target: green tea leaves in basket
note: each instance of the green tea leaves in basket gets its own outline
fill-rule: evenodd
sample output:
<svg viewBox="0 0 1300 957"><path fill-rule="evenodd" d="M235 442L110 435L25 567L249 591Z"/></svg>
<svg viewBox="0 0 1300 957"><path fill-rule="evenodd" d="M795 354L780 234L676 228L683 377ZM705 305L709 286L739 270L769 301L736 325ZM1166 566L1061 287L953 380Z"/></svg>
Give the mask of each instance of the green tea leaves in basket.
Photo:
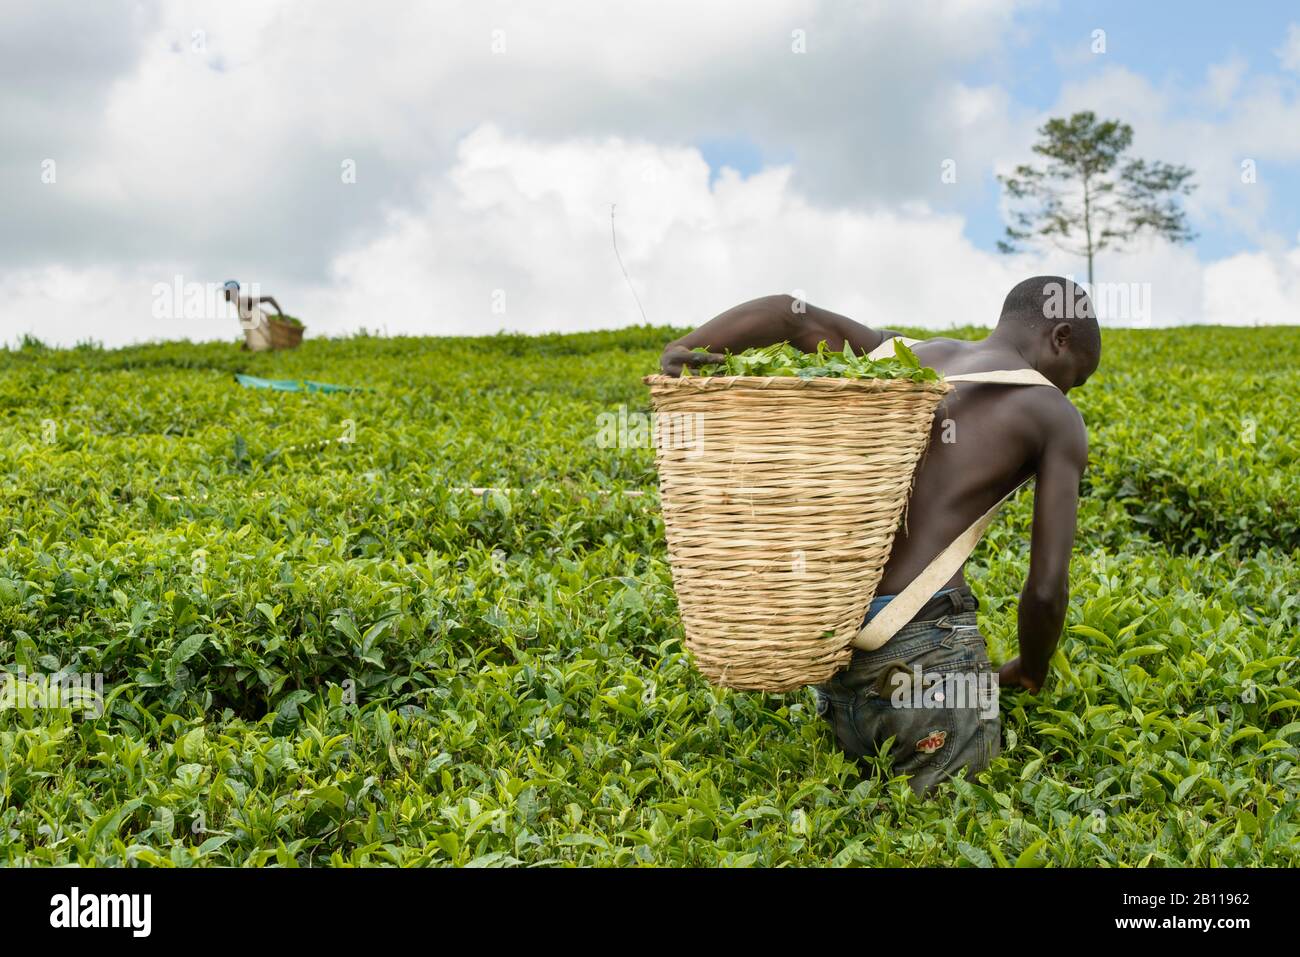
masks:
<svg viewBox="0 0 1300 957"><path fill-rule="evenodd" d="M784 342L736 353L727 352L722 363L703 365L694 373L684 366L681 375L777 377L885 379L908 379L914 381L936 381L940 378L936 371L922 365L915 353L896 337L894 341L895 356L871 360L866 354L858 355L847 341L839 352L831 349L825 340L819 342L816 352L804 352ZM710 350L700 348L693 351L706 352Z"/></svg>

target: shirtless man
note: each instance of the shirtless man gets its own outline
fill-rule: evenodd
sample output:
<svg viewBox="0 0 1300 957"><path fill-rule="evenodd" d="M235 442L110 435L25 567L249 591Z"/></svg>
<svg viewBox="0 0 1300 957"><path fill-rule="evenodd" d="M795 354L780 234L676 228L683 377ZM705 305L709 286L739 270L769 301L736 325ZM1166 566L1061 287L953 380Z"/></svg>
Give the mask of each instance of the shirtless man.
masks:
<svg viewBox="0 0 1300 957"><path fill-rule="evenodd" d="M923 363L949 375L1011 369L1035 369L1058 388L959 383L936 414L929 445L916 474L905 530L900 528L867 620L874 616L968 526L1026 478L1036 475L1030 562L1018 609L1019 654L998 671L1000 687L1021 687L1037 693L1045 679L1067 614L1069 566L1074 538L1080 480L1087 461L1087 435L1081 415L1065 395L1089 379L1100 359L1100 334L1092 307L1082 288L1062 277L1040 276L1022 281L1007 294L996 329L982 341L929 338L912 347ZM882 752L888 739L895 772L909 775L913 788L922 793L963 768L972 776L985 768L1001 748L997 708L914 708L914 694L896 694L911 674L990 674L986 645L976 626L977 603L960 571L887 643L871 653L855 649L850 665L815 690L819 713L832 725L841 749L857 758ZM869 352L899 333L870 328L844 316L781 296L770 296L738 305L665 347L660 365L666 374L679 375L682 367L719 361L721 354L785 341L805 351L815 351L821 339L837 350L847 341L858 352Z"/></svg>

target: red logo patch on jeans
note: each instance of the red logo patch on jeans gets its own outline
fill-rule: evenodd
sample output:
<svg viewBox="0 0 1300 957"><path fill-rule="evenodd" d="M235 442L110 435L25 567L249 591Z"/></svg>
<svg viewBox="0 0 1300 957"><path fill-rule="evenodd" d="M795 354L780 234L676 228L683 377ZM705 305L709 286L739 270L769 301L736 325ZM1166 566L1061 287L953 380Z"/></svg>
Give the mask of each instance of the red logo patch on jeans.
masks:
<svg viewBox="0 0 1300 957"><path fill-rule="evenodd" d="M936 752L942 748L946 740L946 731L933 731L915 743L915 751L925 754L931 754Z"/></svg>

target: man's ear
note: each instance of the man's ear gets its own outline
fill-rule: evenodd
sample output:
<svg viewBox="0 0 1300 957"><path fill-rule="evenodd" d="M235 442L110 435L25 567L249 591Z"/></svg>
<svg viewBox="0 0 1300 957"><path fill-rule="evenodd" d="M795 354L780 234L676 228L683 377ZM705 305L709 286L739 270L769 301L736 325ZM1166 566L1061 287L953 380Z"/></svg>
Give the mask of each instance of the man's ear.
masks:
<svg viewBox="0 0 1300 957"><path fill-rule="evenodd" d="M1069 349L1072 339L1072 328L1070 324L1065 322L1055 324L1051 331L1051 341L1056 351L1063 352Z"/></svg>

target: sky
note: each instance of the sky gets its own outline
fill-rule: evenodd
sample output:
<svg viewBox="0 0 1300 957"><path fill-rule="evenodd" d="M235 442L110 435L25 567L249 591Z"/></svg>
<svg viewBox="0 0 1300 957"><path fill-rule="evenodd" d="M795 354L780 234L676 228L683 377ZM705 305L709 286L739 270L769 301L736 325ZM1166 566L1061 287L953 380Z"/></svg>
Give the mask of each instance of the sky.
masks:
<svg viewBox="0 0 1300 957"><path fill-rule="evenodd" d="M996 176L1031 158L1037 130L1048 118L1086 109L1133 125L1133 156L1191 166L1197 190L1183 203L1196 238L1185 245L1147 238L1098 257L1095 297L1107 325L1298 323L1300 318L1300 6L1282 1L1245 4L933 0L903 2L576 0L319 3L296 0L0 2L0 344L31 334L52 345L240 338L240 326L215 290L234 278L305 321L308 336L369 332L438 335L587 330L642 323L694 325L747 298L783 291L875 326L990 325L1014 282L1044 271L1085 278L1085 262L1047 246L1000 254L1006 207Z"/></svg>

